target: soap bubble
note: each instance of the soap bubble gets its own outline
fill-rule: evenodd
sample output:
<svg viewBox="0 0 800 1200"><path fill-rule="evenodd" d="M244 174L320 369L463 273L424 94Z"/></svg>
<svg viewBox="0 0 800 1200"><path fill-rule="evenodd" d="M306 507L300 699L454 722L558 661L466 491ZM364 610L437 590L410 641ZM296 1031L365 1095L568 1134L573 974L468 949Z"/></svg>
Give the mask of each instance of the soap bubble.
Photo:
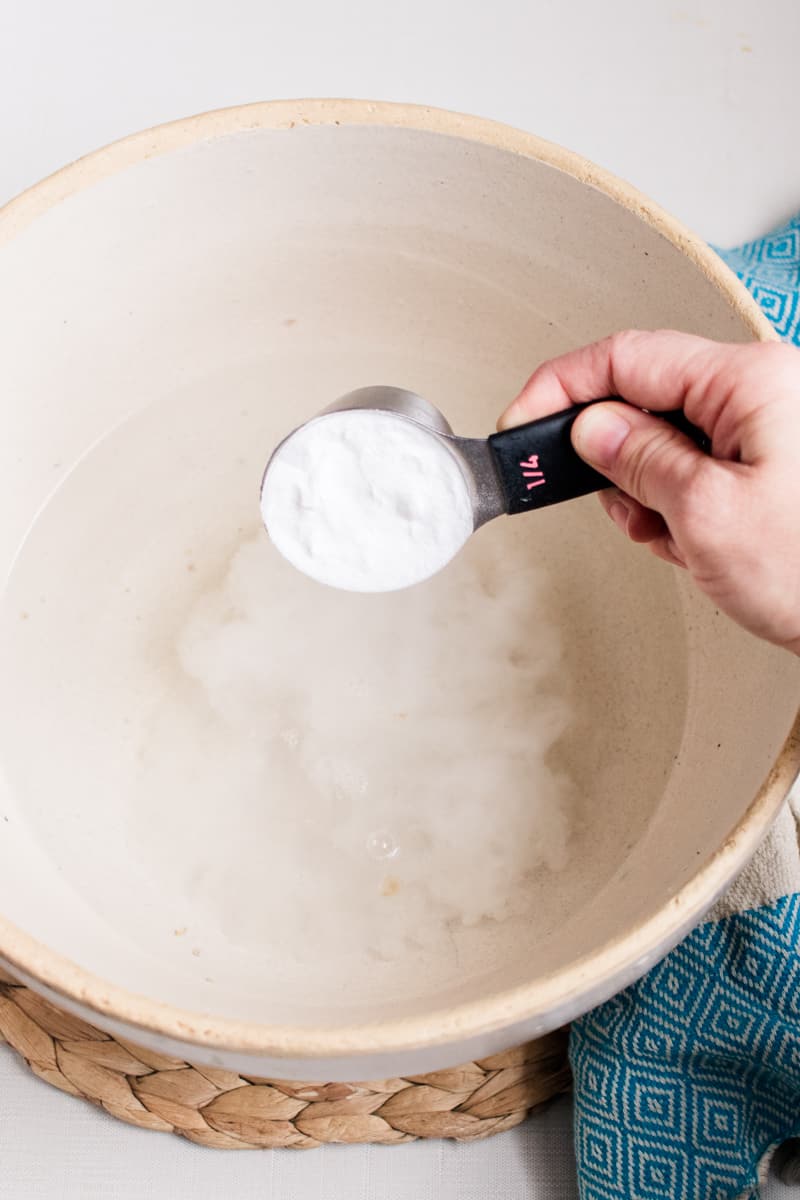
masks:
<svg viewBox="0 0 800 1200"><path fill-rule="evenodd" d="M392 859L399 853L399 846L392 834L385 830L379 830L371 833L367 839L366 846L368 854L376 860Z"/></svg>

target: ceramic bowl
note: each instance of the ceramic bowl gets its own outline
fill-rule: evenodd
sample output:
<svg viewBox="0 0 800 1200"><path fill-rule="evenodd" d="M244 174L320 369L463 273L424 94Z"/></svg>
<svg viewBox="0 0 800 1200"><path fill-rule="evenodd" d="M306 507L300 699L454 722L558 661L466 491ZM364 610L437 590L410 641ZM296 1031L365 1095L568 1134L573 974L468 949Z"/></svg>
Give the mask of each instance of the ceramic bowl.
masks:
<svg viewBox="0 0 800 1200"><path fill-rule="evenodd" d="M164 638L194 586L212 585L223 554L256 516L259 472L278 437L340 394L367 383L395 383L431 398L463 435L484 435L538 361L618 329L671 327L733 342L767 338L770 330L753 301L708 248L631 187L565 150L499 124L424 108L349 101L268 102L199 116L132 136L66 168L15 200L0 215L0 570L9 577L3 602L0 716L0 956L19 979L102 1028L187 1059L282 1078L371 1078L425 1071L488 1054L557 1027L640 975L694 924L749 857L781 805L798 766L798 662L741 632L694 591L684 576L625 542L589 498L479 533L503 539L505 569L533 561L548 573L547 605L562 634L560 670L574 710L559 752L577 791L566 865L533 879L536 919L478 924L448 961L416 951L401 964L356 963L324 975L315 970L313 924L295 970L259 946L270 919L258 843L270 830L262 807L243 808L223 785L214 811L200 810L188 760L204 761L201 744L184 755L168 805L128 794L129 761L117 748L124 706L98 709L97 689L113 675L134 708L143 668L175 669ZM178 573L165 561L155 610L163 621L135 662L116 658L102 616L136 568L130 512L147 504L169 524L185 472L204 480L205 515ZM126 421L140 430L143 470L133 479L125 460L96 478L79 471L90 517L69 521L70 479L93 448ZM64 526L29 572L24 609L12 583L29 535L55 495ZM196 423L218 403L216 452L203 458ZM54 638L44 614L69 608L71 637ZM228 924L213 925L215 895L230 903ZM304 632L288 623L278 633L301 648ZM466 650L482 633L464 628ZM71 586L79 558L83 592ZM91 784L102 764L107 787Z"/></svg>

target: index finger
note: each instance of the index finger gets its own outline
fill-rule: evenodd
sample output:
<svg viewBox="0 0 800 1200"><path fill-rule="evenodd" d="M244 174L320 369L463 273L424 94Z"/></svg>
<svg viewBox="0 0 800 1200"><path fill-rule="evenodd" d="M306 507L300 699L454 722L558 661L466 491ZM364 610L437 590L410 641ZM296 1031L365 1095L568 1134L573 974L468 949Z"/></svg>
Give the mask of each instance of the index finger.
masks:
<svg viewBox="0 0 800 1200"><path fill-rule="evenodd" d="M506 429L550 414L573 405L617 395L636 406L654 411L666 411L682 408L691 389L696 391L705 378L711 378L722 354L732 348L693 335L667 330L654 332L626 330L548 361L540 365L498 420L498 429ZM703 421L687 411L687 416L702 427Z"/></svg>

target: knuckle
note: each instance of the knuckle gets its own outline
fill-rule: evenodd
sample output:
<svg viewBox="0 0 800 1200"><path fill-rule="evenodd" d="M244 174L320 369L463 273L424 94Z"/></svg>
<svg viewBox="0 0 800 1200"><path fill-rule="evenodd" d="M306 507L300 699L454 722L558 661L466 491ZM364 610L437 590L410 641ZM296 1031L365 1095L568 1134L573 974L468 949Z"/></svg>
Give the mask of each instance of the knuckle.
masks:
<svg viewBox="0 0 800 1200"><path fill-rule="evenodd" d="M628 362L635 356L639 349L643 338L648 338L647 334L638 329L628 328L609 335L602 344L607 350L608 358L612 366L612 376L619 373L621 364Z"/></svg>
<svg viewBox="0 0 800 1200"><path fill-rule="evenodd" d="M608 339L610 346L616 350L624 350L639 343L643 337L648 336L643 331L635 328L628 328L617 331L610 335Z"/></svg>
<svg viewBox="0 0 800 1200"><path fill-rule="evenodd" d="M740 379L743 374L748 381L752 380L763 387L764 371L769 372L771 378L781 378L785 372L790 373L796 380L800 367L800 355L797 348L785 343L772 341L745 345L739 348L739 359L731 361L731 368L738 370Z"/></svg>
<svg viewBox="0 0 800 1200"><path fill-rule="evenodd" d="M675 446L675 439L668 426L660 427L654 423L653 428L630 435L624 445L621 464L625 488L633 494L640 502L649 507L655 507L655 491L661 492L669 483L670 479L675 473L676 460L680 454L680 448Z"/></svg>
<svg viewBox="0 0 800 1200"><path fill-rule="evenodd" d="M771 362L782 365L791 363L796 366L800 361L797 349L785 342L771 341L757 344L751 348L760 350L762 358L769 358Z"/></svg>

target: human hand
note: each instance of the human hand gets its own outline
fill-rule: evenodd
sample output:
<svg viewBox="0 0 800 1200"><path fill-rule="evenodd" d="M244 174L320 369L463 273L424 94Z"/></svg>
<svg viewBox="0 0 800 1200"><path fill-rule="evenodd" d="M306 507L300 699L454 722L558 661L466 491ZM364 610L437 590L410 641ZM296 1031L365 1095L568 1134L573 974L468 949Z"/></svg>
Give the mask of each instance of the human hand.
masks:
<svg viewBox="0 0 800 1200"><path fill-rule="evenodd" d="M579 455L616 485L598 494L605 511L634 542L646 543L656 555L689 571L697 585L727 614L754 634L800 654L800 351L779 343L724 344L673 331L647 332L628 330L541 364L497 424L503 430L575 404L614 394L628 402L591 405L574 421L572 442ZM712 439L712 456L705 455L684 435L644 410L655 412L683 408L688 419Z"/></svg>

